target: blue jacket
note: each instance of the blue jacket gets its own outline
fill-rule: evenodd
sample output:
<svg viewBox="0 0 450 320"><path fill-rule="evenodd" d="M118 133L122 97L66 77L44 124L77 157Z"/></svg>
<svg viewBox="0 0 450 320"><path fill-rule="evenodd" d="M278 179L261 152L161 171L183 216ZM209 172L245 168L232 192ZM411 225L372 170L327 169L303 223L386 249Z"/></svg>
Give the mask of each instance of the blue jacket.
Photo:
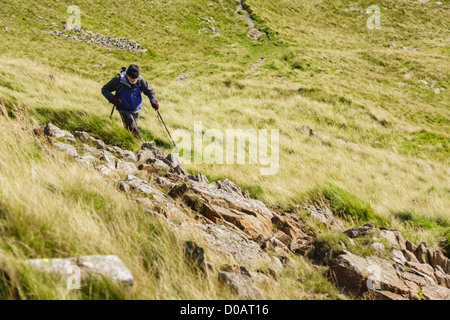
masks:
<svg viewBox="0 0 450 320"><path fill-rule="evenodd" d="M102 93L108 101L118 98L122 100L122 104L115 106L118 111L122 110L130 112L134 112L140 108L142 103L142 99L141 92L148 96L151 103L157 102L155 91L141 75L135 84L130 84L125 75L127 71L122 71L102 87ZM112 91L115 91L115 95L113 95Z"/></svg>

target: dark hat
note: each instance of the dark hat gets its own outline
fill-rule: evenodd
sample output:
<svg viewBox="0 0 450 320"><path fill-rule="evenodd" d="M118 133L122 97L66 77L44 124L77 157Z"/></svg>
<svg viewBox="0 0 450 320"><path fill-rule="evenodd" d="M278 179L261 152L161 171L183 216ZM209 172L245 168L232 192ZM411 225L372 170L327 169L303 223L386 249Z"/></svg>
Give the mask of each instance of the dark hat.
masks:
<svg viewBox="0 0 450 320"><path fill-rule="evenodd" d="M134 64L130 64L130 65L127 70L126 73L130 78L138 78L139 76L139 68L138 66Z"/></svg>

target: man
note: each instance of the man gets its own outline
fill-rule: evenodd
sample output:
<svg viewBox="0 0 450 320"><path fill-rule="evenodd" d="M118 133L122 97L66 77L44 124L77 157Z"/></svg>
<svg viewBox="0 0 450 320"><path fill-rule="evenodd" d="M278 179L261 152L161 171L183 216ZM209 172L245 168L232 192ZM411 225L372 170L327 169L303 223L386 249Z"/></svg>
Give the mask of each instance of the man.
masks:
<svg viewBox="0 0 450 320"><path fill-rule="evenodd" d="M137 65L131 64L128 69L122 68L122 71L102 87L102 93L108 101L114 105L119 113L122 119L124 127L131 132L140 142L142 140L138 131L138 122L142 99L141 93L143 92L149 99L152 106L156 111L160 108L154 90L139 73L139 69ZM115 95L111 94L115 90Z"/></svg>

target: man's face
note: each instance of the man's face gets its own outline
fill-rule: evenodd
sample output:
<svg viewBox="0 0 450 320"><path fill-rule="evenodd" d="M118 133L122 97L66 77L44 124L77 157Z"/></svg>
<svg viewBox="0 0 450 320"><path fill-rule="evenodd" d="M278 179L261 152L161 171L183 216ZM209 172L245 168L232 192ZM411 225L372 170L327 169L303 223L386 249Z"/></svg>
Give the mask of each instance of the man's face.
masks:
<svg viewBox="0 0 450 320"><path fill-rule="evenodd" d="M127 75L126 76L127 78L130 83L131 84L135 84L137 82L138 78L132 78Z"/></svg>

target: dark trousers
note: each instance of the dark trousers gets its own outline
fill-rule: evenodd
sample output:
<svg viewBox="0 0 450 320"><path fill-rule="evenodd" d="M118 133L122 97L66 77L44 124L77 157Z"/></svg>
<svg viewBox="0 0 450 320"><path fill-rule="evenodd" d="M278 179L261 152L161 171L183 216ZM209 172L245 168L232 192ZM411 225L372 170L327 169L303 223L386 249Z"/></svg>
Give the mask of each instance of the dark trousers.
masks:
<svg viewBox="0 0 450 320"><path fill-rule="evenodd" d="M140 111L140 107L139 109L133 112L130 112L122 110L118 110L119 113L122 119L124 127L129 131L132 132L135 137L140 141L142 141L138 129L138 123Z"/></svg>

